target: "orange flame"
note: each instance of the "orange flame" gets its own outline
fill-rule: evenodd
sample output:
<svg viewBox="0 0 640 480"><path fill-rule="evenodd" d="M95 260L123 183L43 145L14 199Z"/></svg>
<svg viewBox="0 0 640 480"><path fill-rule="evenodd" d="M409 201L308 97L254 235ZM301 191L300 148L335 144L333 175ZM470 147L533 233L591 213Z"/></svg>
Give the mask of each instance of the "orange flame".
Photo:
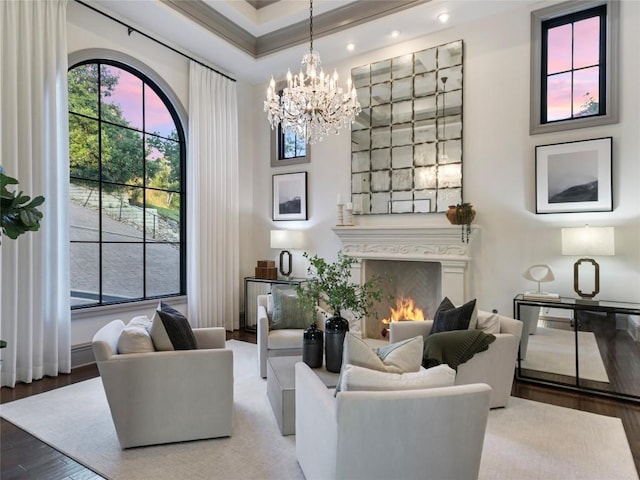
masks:
<svg viewBox="0 0 640 480"><path fill-rule="evenodd" d="M388 324L392 322L396 322L402 320L425 320L423 310L415 306L414 301L410 298L401 298L396 300L396 308L390 307L391 313L390 317L382 320L382 324Z"/></svg>

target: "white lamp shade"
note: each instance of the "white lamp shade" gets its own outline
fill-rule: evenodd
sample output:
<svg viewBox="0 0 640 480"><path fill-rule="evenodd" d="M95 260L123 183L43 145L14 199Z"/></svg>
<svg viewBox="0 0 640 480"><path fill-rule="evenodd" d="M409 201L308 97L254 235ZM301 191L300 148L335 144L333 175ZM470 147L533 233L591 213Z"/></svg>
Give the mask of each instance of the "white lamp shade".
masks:
<svg viewBox="0 0 640 480"><path fill-rule="evenodd" d="M610 256L615 254L615 248L614 227L596 227L584 226L586 227L568 228L562 228L562 255L585 256Z"/></svg>
<svg viewBox="0 0 640 480"><path fill-rule="evenodd" d="M274 249L288 249L301 248L303 245L303 234L301 231L285 230L271 230L270 235L270 246Z"/></svg>

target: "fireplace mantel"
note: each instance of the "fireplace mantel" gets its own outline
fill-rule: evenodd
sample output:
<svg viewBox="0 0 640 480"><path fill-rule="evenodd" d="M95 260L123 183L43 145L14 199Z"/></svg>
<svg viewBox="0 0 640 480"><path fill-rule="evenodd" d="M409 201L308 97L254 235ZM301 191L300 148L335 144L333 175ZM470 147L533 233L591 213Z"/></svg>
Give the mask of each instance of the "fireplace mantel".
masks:
<svg viewBox="0 0 640 480"><path fill-rule="evenodd" d="M420 226L338 226L333 228L334 233L340 238L343 244L343 252L347 255L362 258L367 258L428 261L456 261L466 263L470 261L469 244L461 242L461 226L455 225L442 225ZM477 226L472 226L472 233L469 238L472 242Z"/></svg>

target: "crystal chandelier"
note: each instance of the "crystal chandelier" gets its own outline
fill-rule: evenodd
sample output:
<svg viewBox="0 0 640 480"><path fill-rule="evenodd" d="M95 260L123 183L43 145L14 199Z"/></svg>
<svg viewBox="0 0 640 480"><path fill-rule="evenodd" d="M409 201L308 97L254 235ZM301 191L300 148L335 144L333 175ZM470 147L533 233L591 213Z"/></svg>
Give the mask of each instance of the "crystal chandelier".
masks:
<svg viewBox="0 0 640 480"><path fill-rule="evenodd" d="M294 77L289 69L287 73L287 85L279 96L272 76L268 89L264 108L272 129L281 124L283 130L291 132L309 144L315 144L330 134L338 134L340 129L350 125L361 110L356 91L349 77L345 93L338 85L338 75L336 70L332 76L326 75L321 68L320 54L313 51L313 0L310 0L310 51L303 56L300 73ZM304 67L306 75L302 72Z"/></svg>

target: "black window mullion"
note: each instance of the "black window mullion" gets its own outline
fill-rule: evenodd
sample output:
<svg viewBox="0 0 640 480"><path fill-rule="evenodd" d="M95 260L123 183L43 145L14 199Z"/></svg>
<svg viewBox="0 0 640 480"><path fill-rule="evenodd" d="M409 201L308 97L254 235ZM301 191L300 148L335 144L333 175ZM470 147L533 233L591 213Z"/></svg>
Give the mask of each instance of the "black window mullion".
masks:
<svg viewBox="0 0 640 480"><path fill-rule="evenodd" d="M103 127L102 120L101 83L102 63L97 63L98 77L98 86L97 90L98 110L98 213L98 227L99 231L98 246L99 250L98 265L98 294L99 304L103 303L104 294L103 289L103 255L104 251L103 246L103 207L102 203L103 197L102 153L102 137L103 139L102 131Z"/></svg>

